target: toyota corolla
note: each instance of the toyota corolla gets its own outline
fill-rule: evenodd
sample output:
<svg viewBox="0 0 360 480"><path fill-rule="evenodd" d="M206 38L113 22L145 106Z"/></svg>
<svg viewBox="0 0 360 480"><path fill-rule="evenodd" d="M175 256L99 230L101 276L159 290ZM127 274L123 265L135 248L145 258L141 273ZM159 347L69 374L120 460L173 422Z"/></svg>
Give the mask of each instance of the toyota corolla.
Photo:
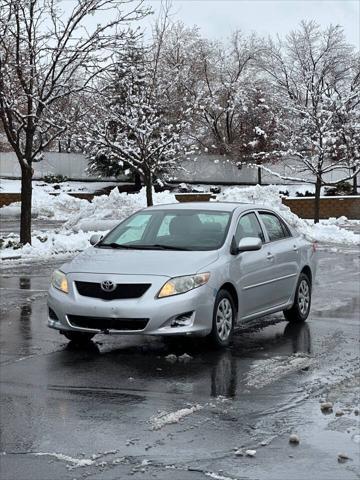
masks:
<svg viewBox="0 0 360 480"><path fill-rule="evenodd" d="M175 335L208 336L216 346L225 346L230 343L234 329L240 324L271 313L283 311L287 321L298 322L306 320L310 311L312 287L316 271L315 248L297 232L275 211L251 204L210 202L174 204L149 207L132 215L103 237L93 236L89 242L93 245L53 273L48 299L48 326L58 330L70 340L78 342L90 340L96 333L159 335L164 336Z"/></svg>

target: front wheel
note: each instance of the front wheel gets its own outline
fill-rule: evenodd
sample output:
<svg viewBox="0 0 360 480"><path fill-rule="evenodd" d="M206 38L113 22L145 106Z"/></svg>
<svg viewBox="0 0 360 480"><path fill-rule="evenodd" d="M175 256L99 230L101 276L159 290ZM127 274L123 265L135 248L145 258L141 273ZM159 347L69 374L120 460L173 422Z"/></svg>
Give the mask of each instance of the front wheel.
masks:
<svg viewBox="0 0 360 480"><path fill-rule="evenodd" d="M306 320L308 316L310 311L311 301L311 284L309 279L307 275L301 272L296 289L295 298L293 306L288 310L284 310L284 315L286 319L290 322L302 322Z"/></svg>
<svg viewBox="0 0 360 480"><path fill-rule="evenodd" d="M88 343L93 338L95 334L93 333L82 332L70 331L62 331L61 333L69 340L75 343L80 344Z"/></svg>
<svg viewBox="0 0 360 480"><path fill-rule="evenodd" d="M214 346L220 348L228 346L230 343L232 338L235 320L236 311L233 299L229 292L225 290L220 290L216 297L214 306L212 330L210 334L210 338Z"/></svg>

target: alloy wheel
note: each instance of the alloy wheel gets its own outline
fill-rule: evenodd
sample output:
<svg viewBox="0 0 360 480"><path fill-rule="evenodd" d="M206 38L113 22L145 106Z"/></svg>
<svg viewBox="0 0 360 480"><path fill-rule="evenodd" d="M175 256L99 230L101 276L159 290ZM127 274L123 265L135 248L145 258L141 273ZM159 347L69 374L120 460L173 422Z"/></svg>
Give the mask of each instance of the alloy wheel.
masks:
<svg viewBox="0 0 360 480"><path fill-rule="evenodd" d="M229 299L223 298L219 303L217 308L216 317L216 326L219 337L222 341L226 341L231 333L233 317L233 311L231 303Z"/></svg>
<svg viewBox="0 0 360 480"><path fill-rule="evenodd" d="M310 290L309 285L307 281L303 279L300 283L299 285L298 292L298 303L299 309L302 315L306 315L308 311L310 302Z"/></svg>

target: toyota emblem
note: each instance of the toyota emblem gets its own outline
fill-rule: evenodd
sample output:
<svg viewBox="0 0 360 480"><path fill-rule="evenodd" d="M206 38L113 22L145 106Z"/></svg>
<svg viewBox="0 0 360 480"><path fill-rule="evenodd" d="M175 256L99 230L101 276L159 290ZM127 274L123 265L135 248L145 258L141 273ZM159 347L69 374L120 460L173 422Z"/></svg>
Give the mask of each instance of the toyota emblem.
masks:
<svg viewBox="0 0 360 480"><path fill-rule="evenodd" d="M106 292L113 292L116 288L116 284L113 282L109 280L104 280L106 281L101 282L101 289Z"/></svg>

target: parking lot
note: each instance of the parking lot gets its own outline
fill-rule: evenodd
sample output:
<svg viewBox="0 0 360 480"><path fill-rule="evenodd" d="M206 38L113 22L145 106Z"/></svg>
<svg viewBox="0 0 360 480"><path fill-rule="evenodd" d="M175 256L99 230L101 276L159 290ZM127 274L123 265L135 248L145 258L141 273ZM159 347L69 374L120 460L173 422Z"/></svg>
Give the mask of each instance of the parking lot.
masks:
<svg viewBox="0 0 360 480"><path fill-rule="evenodd" d="M1 265L0 279L1 295L1 477L6 480L95 478L99 479L150 478L179 480L212 478L220 480L239 479L359 479L359 355L360 265L358 249L321 245L319 251L319 268L313 295L312 311L307 324L290 326L279 313L250 324L237 332L232 347L223 351L213 351L201 340L172 342L146 337L97 336L87 347L72 346L58 333L47 328L46 292L52 270L61 264L63 260ZM333 412L323 413L319 405L325 401L333 402ZM301 442L297 445L289 444L289 435L296 432ZM248 449L257 451L253 456L245 455ZM350 458L338 461L340 452Z"/></svg>

